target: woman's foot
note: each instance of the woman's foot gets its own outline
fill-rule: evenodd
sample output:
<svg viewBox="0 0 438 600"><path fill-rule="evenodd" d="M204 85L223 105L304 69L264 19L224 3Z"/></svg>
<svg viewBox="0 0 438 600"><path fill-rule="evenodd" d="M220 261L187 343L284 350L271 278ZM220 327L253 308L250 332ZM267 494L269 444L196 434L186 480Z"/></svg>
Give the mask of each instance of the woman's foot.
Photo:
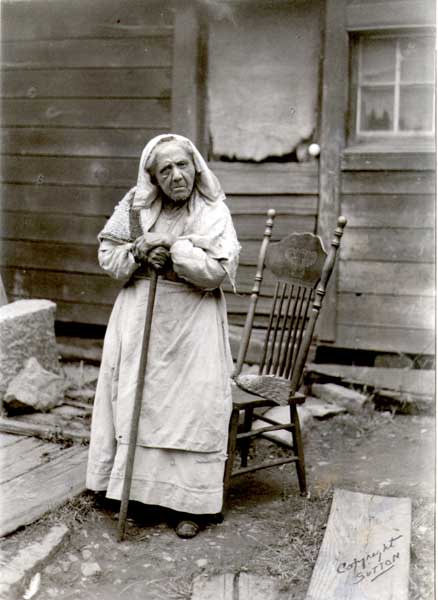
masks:
<svg viewBox="0 0 438 600"><path fill-rule="evenodd" d="M175 531L178 537L186 539L193 538L199 533L200 529L199 525L193 521L189 520L182 520L175 526Z"/></svg>

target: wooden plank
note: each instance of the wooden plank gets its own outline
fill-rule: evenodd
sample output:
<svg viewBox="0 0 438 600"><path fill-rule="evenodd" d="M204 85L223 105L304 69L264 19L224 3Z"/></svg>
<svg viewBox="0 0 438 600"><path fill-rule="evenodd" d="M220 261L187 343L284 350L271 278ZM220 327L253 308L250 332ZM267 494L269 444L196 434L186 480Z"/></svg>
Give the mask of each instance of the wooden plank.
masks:
<svg viewBox="0 0 438 600"><path fill-rule="evenodd" d="M172 63L172 37L131 38L69 39L45 41L38 40L13 42L6 42L2 44L1 64L3 68L25 69L46 68L92 68L102 67L106 68L164 67L170 67Z"/></svg>
<svg viewBox="0 0 438 600"><path fill-rule="evenodd" d="M345 324L371 326L396 327L429 330L434 328L435 301L433 297L387 295L341 293L338 297L338 324Z"/></svg>
<svg viewBox="0 0 438 600"><path fill-rule="evenodd" d="M0 184L0 193L2 201L2 207L3 211L26 212L37 212L53 214L57 213L84 216L97 216L108 218L112 213L115 206L130 188L126 186L120 188L102 187L72 187L51 185L13 184Z"/></svg>
<svg viewBox="0 0 438 600"><path fill-rule="evenodd" d="M370 350L374 351L404 353L413 355L418 354L429 354L434 355L435 351L435 332L426 330L389 327L379 327L359 325L351 325L337 324L336 345L338 347L357 350Z"/></svg>
<svg viewBox="0 0 438 600"><path fill-rule="evenodd" d="M1 459L0 486L17 477L29 472L38 467L43 463L50 460L62 451L62 446L54 444L48 444L34 437L22 437L20 443L8 446L1 451Z"/></svg>
<svg viewBox="0 0 438 600"><path fill-rule="evenodd" d="M305 215L312 215L316 216L317 212L318 198L316 195L309 195L303 196L282 194L284 195L270 195L229 195L226 200L228 206L232 215L241 214L260 214L266 216L267 210L271 208L275 208L277 217L284 214ZM275 221L274 223L274 233L275 231Z"/></svg>
<svg viewBox="0 0 438 600"><path fill-rule="evenodd" d="M25 184L0 184L0 191L3 209L17 211L68 212L77 211L77 214L110 215L114 207L128 189L126 186L112 189L108 188L78 187L65 187ZM296 196L280 195L278 196L229 196L226 201L232 215L256 215L265 220L268 208L275 208L277 213L277 222L283 221L283 215L300 216L316 216L317 208L317 196ZM82 130L70 130L47 129L40 132L46 131L49 138L52 131L63 132L70 134ZM84 147L90 150L98 143L100 149L100 141L88 140L89 148ZM106 134L118 135L117 130L95 130ZM137 132L129 130L132 136L132 145L137 140ZM260 240L264 230L263 227L259 232ZM274 223L273 231L276 236L276 228ZM84 144L88 143L85 135ZM63 202L58 201L62 195ZM138 138L140 144L141 135ZM433 199L430 202L433 207ZM94 130L83 130L89 132ZM125 131L121 130L123 136Z"/></svg>
<svg viewBox="0 0 438 600"><path fill-rule="evenodd" d="M112 304L108 305L93 303L65 302L57 300L57 308L56 317L57 321L72 323L78 323L107 326L112 308Z"/></svg>
<svg viewBox="0 0 438 600"><path fill-rule="evenodd" d="M6 240L2 240L0 254L0 265L3 267L11 267L37 269L56 271L57 270L69 272L74 271L83 273L100 274L103 272L98 263L97 254L97 243L92 245L83 245L65 244L50 242L40 242L15 240L11 241Z"/></svg>
<svg viewBox="0 0 438 600"><path fill-rule="evenodd" d="M391 171L414 170L426 171L435 169L435 155L433 149L429 152L356 152L344 152L341 163L342 170L347 171Z"/></svg>
<svg viewBox="0 0 438 600"><path fill-rule="evenodd" d="M55 214L51 215L43 213L19 213L4 211L2 221L2 237L9 239L53 241L78 244L96 244L97 249L97 235L104 225L106 220L102 217L84 216L69 217L67 214Z"/></svg>
<svg viewBox="0 0 438 600"><path fill-rule="evenodd" d="M348 39L345 29L346 0L326 0L325 9L324 49L322 69L321 129L320 138L321 153L319 163L319 203L317 231L322 238L327 248L329 247L340 211L340 156L345 143L345 109L348 97L348 66L349 54ZM331 284L326 293L318 325L321 340L334 341L336 326L336 266Z"/></svg>
<svg viewBox="0 0 438 600"><path fill-rule="evenodd" d="M343 194L342 199L342 213L348 218L348 228L346 233L355 227L418 228L427 228L432 226L435 221L435 210L436 200L434 194L410 195L373 195L369 194L355 195Z"/></svg>
<svg viewBox="0 0 438 600"><path fill-rule="evenodd" d="M343 172L342 179L342 192L349 194L433 194L435 191L435 176L433 171L392 171L388 172Z"/></svg>
<svg viewBox="0 0 438 600"><path fill-rule="evenodd" d="M410 554L411 502L409 498L396 498L364 494L357 492L335 489L331 510L325 534L307 593L306 600L408 600Z"/></svg>
<svg viewBox="0 0 438 600"><path fill-rule="evenodd" d="M375 30L391 28L429 26L433 27L435 20L435 11L434 2L429 0L391 0L383 2L374 2L350 3L347 7L347 29L351 31Z"/></svg>
<svg viewBox="0 0 438 600"><path fill-rule="evenodd" d="M435 391L435 371L431 370L367 367L331 364L309 364L308 371L347 381L353 381L367 385L377 389L383 389L418 395L433 396Z"/></svg>
<svg viewBox="0 0 438 600"><path fill-rule="evenodd" d="M134 69L126 68L72 69L4 70L2 74L2 97L9 98L107 98L111 97L124 98L171 98L171 70L168 66L163 68L142 68Z"/></svg>
<svg viewBox="0 0 438 600"><path fill-rule="evenodd" d="M131 37L168 34L172 27L173 15L171 7L163 6L162 2L135 0L122 3L118 0L100 0L94 3L87 0L57 0L53 2L29 0L20 0L20 2L7 1L2 2L2 41L17 40L95 37Z"/></svg>
<svg viewBox="0 0 438 600"><path fill-rule="evenodd" d="M98 275L25 269L1 268L3 282L6 288L12 296L18 296L30 298L46 298L55 301L81 302L95 304L113 304L116 294L122 288L122 283L110 278L107 274Z"/></svg>
<svg viewBox="0 0 438 600"><path fill-rule="evenodd" d="M261 214L257 215L248 214L246 215L233 215L233 221L239 240L255 240L259 242L263 234L266 215ZM284 215L275 222L275 238L279 239L293 232L314 232L316 223L314 216L298 215Z"/></svg>
<svg viewBox="0 0 438 600"><path fill-rule="evenodd" d="M257 195L270 194L296 194L300 195L309 194L314 195L318 193L318 163L288 163L284 164L270 163L251 164L241 163L209 162L209 165L219 179L226 194L243 194L248 195L253 194Z"/></svg>
<svg viewBox="0 0 438 600"><path fill-rule="evenodd" d="M172 99L172 131L190 138L198 146L202 140L201 125L204 92L201 78L200 62L201 58L200 45L200 25L198 5L194 2L184 2L176 5L174 24Z"/></svg>
<svg viewBox="0 0 438 600"><path fill-rule="evenodd" d="M2 509L0 519L0 537L10 533L20 527L33 522L44 514L84 491L85 487L85 477L88 454L88 449L81 446L73 446L63 450L61 454L49 462L40 466L29 473L16 478L2 488Z"/></svg>
<svg viewBox="0 0 438 600"><path fill-rule="evenodd" d="M193 581L193 587L191 596L191 600L234 600L234 573L226 573L207 577L204 575L196 576Z"/></svg>
<svg viewBox="0 0 438 600"><path fill-rule="evenodd" d="M5 448L8 446L16 444L21 442L24 439L20 436L4 433L0 433L0 448Z"/></svg>
<svg viewBox="0 0 438 600"><path fill-rule="evenodd" d="M396 294L400 296L434 296L435 290L435 274L433 265L424 263L400 263L345 261L340 261L339 268L339 292L385 294Z"/></svg>
<svg viewBox="0 0 438 600"><path fill-rule="evenodd" d="M433 263L435 258L435 233L433 229L388 229L383 227L374 229L368 228L362 228L346 229L341 246L341 259L346 260L378 261L387 262L424 262Z"/></svg>
<svg viewBox="0 0 438 600"><path fill-rule="evenodd" d="M63 157L38 157L4 156L2 162L1 179L6 183L19 183L55 185L74 185L120 187L128 190L137 182L138 159Z"/></svg>
<svg viewBox="0 0 438 600"><path fill-rule="evenodd" d="M78 100L70 99L5 99L2 103L2 125L7 126L37 126L60 127L89 127L93 128L106 127L138 128L140 124L144 127L149 125L153 128L168 128L170 124L170 101L166 99L82 99Z"/></svg>
<svg viewBox="0 0 438 600"><path fill-rule="evenodd" d="M51 438L58 438L63 441L86 442L90 439L90 433L88 429L82 428L82 430L69 429L55 425L50 422L46 423L29 422L22 419L16 419L0 417L0 431L6 433L10 433L18 435L36 437L44 439ZM47 421L52 420L54 415L50 414L35 413L35 415L26 415L26 418L34 417L36 419L40 418ZM15 444L13 449L17 450ZM36 448L35 443L32 447Z"/></svg>
<svg viewBox="0 0 438 600"><path fill-rule="evenodd" d="M152 129L107 129L89 128L81 129L77 128L17 127L1 129L2 138L1 153L6 154L58 156L73 156L133 158L139 160L143 148L150 139L162 133L166 133L166 128Z"/></svg>

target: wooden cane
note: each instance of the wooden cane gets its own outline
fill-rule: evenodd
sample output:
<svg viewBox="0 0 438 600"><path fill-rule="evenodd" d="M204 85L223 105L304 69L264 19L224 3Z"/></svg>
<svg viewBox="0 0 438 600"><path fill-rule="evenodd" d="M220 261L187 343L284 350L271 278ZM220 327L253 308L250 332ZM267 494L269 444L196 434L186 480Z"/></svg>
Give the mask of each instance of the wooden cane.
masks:
<svg viewBox="0 0 438 600"><path fill-rule="evenodd" d="M144 328L141 351L134 404L131 420L128 444L128 449L119 516L117 541L122 541L124 536L131 486L140 414L141 410L146 369L151 329L152 319L158 276L157 271L153 269L150 276L150 280L148 300Z"/></svg>

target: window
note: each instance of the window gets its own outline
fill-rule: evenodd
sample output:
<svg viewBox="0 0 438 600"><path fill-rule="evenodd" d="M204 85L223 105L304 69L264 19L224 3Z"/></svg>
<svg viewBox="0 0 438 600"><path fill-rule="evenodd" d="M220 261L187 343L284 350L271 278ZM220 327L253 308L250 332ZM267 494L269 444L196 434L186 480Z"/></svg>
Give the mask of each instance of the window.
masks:
<svg viewBox="0 0 438 600"><path fill-rule="evenodd" d="M357 138L368 138L387 136L397 138L413 136L421 137L433 135L435 118L434 109L435 103L434 92L435 88L434 37L417 34L383 35L363 35L358 38L356 65L356 73L357 89L354 94L356 114L355 130Z"/></svg>

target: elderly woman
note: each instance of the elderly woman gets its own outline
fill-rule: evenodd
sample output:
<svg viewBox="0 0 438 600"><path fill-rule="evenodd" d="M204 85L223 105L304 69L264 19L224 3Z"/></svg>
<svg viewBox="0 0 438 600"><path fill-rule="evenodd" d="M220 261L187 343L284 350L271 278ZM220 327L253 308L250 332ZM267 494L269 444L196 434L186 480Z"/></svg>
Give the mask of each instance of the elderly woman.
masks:
<svg viewBox="0 0 438 600"><path fill-rule="evenodd" d="M135 392L149 286L148 274L153 267L160 272L156 296L130 498L148 505L158 505L176 511L176 533L182 537L193 537L198 532L201 516L214 515L221 512L228 423L231 409L230 371L232 364L229 346L225 302L220 286L227 276L233 285L240 248L220 184L194 145L186 138L176 135L161 135L150 141L142 152L137 183L120 202L99 236L99 260L101 267L113 277L126 283L117 298L108 324L94 406L86 486L95 491L105 491L108 498L120 499L125 470L129 429Z"/></svg>

